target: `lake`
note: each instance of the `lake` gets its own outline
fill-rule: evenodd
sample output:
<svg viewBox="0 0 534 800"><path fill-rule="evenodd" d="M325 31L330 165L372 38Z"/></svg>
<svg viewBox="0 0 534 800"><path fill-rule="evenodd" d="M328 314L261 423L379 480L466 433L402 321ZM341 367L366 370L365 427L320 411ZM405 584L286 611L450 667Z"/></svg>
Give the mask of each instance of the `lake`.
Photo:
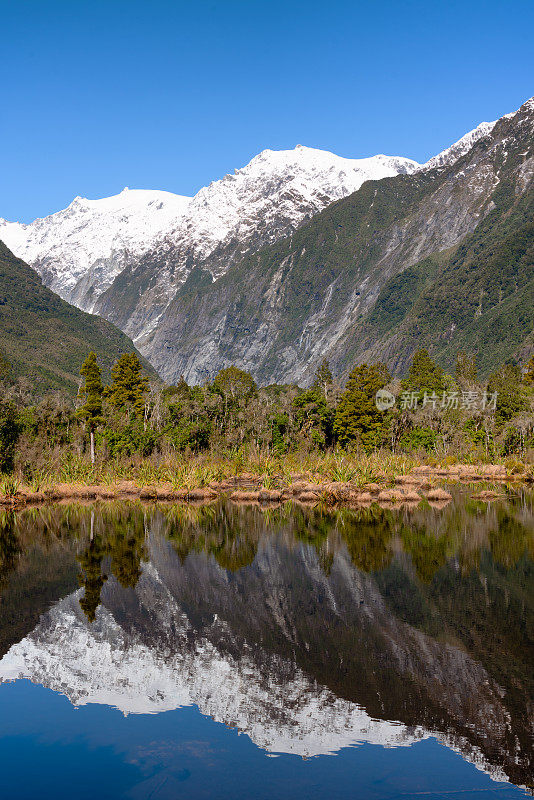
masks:
<svg viewBox="0 0 534 800"><path fill-rule="evenodd" d="M456 490L453 502L443 508L333 510L328 508L239 506L221 502L206 506L109 503L48 506L0 514L0 755L3 799L132 798L143 800L214 798L357 798L500 799L531 796L534 783L534 508L532 495L519 491L492 505L472 500Z"/></svg>

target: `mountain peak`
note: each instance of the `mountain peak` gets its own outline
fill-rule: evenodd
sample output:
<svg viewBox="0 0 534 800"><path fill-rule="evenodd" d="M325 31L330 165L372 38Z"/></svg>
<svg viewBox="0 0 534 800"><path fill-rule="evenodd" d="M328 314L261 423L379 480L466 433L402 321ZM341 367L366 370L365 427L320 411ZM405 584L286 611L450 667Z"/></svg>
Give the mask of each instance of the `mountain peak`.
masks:
<svg viewBox="0 0 534 800"><path fill-rule="evenodd" d="M470 150L473 145L479 140L485 136L489 135L497 123L497 120L490 122L482 122L474 129L467 133L452 145L435 156L423 165L423 169L427 170L439 167L449 166Z"/></svg>

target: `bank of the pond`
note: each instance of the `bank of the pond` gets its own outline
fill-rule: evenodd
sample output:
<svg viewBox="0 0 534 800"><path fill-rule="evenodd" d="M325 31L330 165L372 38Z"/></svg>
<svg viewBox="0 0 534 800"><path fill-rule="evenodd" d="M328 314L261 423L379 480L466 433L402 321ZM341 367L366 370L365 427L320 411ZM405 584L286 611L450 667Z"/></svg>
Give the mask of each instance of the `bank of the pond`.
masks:
<svg viewBox="0 0 534 800"><path fill-rule="evenodd" d="M363 506L375 503L382 505L417 504L424 501L437 504L447 503L453 497L443 485L463 483L471 497L487 501L501 497L505 494L505 485L511 484L516 486L534 482L532 473L507 470L504 464L474 465L457 465L443 467L423 465L414 467L405 474L390 476L378 471L367 481L331 481L318 474L304 473L285 475L260 475L252 473L243 473L203 484L177 485L171 481L155 482L146 485L134 480L93 483L82 481L52 483L36 490L16 481L5 481L0 496L0 504L12 507L71 500L139 499L145 501L168 501L198 503L210 502L223 497L233 502L268 504L291 501L308 504L323 502L329 505L341 504Z"/></svg>

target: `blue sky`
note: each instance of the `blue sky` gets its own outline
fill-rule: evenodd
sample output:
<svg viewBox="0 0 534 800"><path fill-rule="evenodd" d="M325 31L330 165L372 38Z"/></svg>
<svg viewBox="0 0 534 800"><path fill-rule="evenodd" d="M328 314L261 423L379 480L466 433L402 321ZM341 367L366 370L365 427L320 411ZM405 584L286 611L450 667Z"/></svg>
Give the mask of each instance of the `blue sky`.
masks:
<svg viewBox="0 0 534 800"><path fill-rule="evenodd" d="M29 221L67 206L76 194L94 198L116 193L123 188L160 188L187 195L247 162L263 148L283 149L300 144L327 149L347 157L362 157L382 152L426 160L483 120L491 120L513 110L534 93L532 39L534 3L524 1L375 2L248 0L191 0L187 2L120 0L0 0L1 37L0 56L0 217Z"/></svg>

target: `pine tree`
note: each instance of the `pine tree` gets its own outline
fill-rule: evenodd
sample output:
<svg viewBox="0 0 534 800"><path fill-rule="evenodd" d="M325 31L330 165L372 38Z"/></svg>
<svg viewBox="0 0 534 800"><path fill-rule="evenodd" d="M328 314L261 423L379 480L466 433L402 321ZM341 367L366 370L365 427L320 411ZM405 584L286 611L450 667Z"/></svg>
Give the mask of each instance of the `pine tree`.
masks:
<svg viewBox="0 0 534 800"><path fill-rule="evenodd" d="M458 384L463 385L469 385L476 384L477 378L476 355L468 355L462 351L457 354L457 361L455 369L455 379Z"/></svg>
<svg viewBox="0 0 534 800"><path fill-rule="evenodd" d="M376 393L389 383L390 376L386 366L380 363L370 365L364 364L353 369L350 375L344 392L340 400L336 413L334 425L334 432L340 443L344 446L359 443L367 450L371 449L380 445L385 435L385 425L387 417L384 412L378 409L376 403Z"/></svg>
<svg viewBox="0 0 534 800"><path fill-rule="evenodd" d="M104 421L102 414L102 398L104 390L101 378L101 371L98 365L96 353L92 350L87 357L80 371L83 381L80 389L79 396L85 399L83 405L79 408L77 413L78 417L85 420L90 437L90 443L91 463L95 463L94 432L97 426Z"/></svg>
<svg viewBox="0 0 534 800"><path fill-rule="evenodd" d="M407 377L402 382L402 388L406 391L424 393L424 392L442 394L446 388L444 380L444 374L442 368L433 361L426 349L420 349L415 352Z"/></svg>
<svg viewBox="0 0 534 800"><path fill-rule="evenodd" d="M489 377L487 389L488 394L497 393L495 417L495 420L498 425L502 425L524 409L525 405L524 388L521 384L522 373L520 369L515 362L509 361L504 364Z"/></svg>
<svg viewBox="0 0 534 800"><path fill-rule="evenodd" d="M119 358L111 370L112 383L106 394L111 405L117 409L126 411L129 415L131 410L138 417L143 414L145 405L145 396L148 390L148 379L142 375L142 365L135 353L126 353Z"/></svg>
<svg viewBox="0 0 534 800"><path fill-rule="evenodd" d="M333 385L333 377L327 359L323 359L315 374L314 381L312 385L313 389L322 393L327 400L329 394L331 394Z"/></svg>

